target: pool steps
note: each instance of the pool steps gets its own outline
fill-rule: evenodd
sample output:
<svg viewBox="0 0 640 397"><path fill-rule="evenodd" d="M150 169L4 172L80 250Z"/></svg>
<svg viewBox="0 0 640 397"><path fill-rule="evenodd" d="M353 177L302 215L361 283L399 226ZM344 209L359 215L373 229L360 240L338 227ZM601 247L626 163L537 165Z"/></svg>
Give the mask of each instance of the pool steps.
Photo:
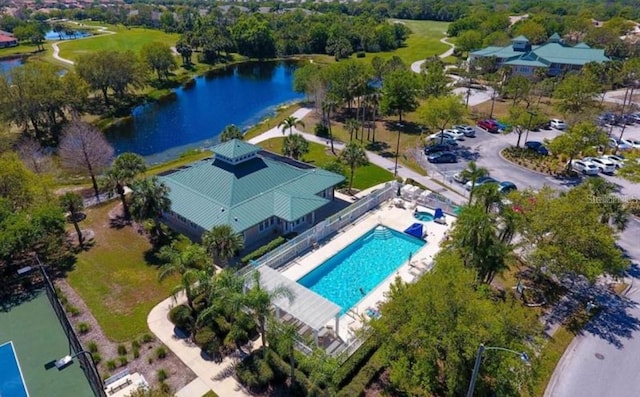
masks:
<svg viewBox="0 0 640 397"><path fill-rule="evenodd" d="M383 226L377 226L374 231L373 236L374 238L384 240L391 238L393 236L390 230L387 228Z"/></svg>

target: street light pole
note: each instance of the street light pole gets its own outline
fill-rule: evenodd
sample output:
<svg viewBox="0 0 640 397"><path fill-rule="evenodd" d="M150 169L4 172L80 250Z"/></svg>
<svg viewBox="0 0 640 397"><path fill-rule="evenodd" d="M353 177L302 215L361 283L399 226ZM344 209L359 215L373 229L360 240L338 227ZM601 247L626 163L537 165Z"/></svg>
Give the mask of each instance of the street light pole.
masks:
<svg viewBox="0 0 640 397"><path fill-rule="evenodd" d="M530 116L526 133L525 138L525 143L526 143L528 139L528 135L531 128L532 119L535 114L536 116L535 112L530 111L526 111L528 112Z"/></svg>
<svg viewBox="0 0 640 397"><path fill-rule="evenodd" d="M515 354L519 356L521 360L528 363L529 359L528 355L524 352L520 352L506 348L489 346L485 346L481 343L478 348L476 358L472 375L468 391L466 397L473 397L475 386L476 381L478 376L483 354L485 350L497 350L504 351Z"/></svg>

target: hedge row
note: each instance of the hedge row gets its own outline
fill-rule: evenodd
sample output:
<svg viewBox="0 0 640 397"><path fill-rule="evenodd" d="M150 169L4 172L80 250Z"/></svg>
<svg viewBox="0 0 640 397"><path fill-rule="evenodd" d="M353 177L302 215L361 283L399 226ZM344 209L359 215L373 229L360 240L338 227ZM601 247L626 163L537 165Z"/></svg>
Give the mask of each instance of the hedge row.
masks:
<svg viewBox="0 0 640 397"><path fill-rule="evenodd" d="M278 247L297 235L297 233L289 233L283 236L280 236L243 257L240 262L244 265L248 265L250 261L255 260L259 258Z"/></svg>
<svg viewBox="0 0 640 397"><path fill-rule="evenodd" d="M355 375L359 372L363 365L369 361L373 354L377 351L378 345L374 342L373 337L365 341L363 345L342 364L334 374L334 384L336 384L339 389L343 387L353 379Z"/></svg>
<svg viewBox="0 0 640 397"><path fill-rule="evenodd" d="M369 360L351 381L348 385L339 391L336 397L346 397L365 396L365 390L374 378L380 374L384 367L384 363L381 352L376 350Z"/></svg>

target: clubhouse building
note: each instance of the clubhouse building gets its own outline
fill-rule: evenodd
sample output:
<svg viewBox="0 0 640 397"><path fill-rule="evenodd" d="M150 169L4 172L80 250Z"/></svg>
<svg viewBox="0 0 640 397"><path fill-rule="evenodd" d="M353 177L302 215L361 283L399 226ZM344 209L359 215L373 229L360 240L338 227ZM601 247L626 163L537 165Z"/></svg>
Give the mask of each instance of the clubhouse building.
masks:
<svg viewBox="0 0 640 397"><path fill-rule="evenodd" d="M214 156L165 173L159 178L170 188L171 210L163 215L168 225L197 241L204 232L216 226L228 224L244 238L245 246L268 240L274 235L303 230L315 224L317 212L334 200L334 187L344 180L343 176L264 150L258 146L235 139L212 147Z"/></svg>
<svg viewBox="0 0 640 397"><path fill-rule="evenodd" d="M582 42L572 46L566 45L556 32L546 43L539 45L532 45L525 36L519 36L511 40L511 44L505 47L492 46L470 53L469 57L470 61L477 58L495 57L498 67L505 66L510 66L514 75L521 75L529 77L535 76L538 69L545 69L548 76L557 76L573 70L579 70L586 64L592 62L603 63L611 60L604 53L604 49L595 49Z"/></svg>

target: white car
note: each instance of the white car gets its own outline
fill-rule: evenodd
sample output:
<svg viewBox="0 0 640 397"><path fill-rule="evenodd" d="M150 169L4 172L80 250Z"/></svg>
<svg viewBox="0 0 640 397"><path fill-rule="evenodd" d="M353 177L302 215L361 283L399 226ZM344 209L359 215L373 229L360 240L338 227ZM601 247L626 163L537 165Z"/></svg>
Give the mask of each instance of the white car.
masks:
<svg viewBox="0 0 640 397"><path fill-rule="evenodd" d="M476 135L476 131L474 127L467 125L455 125L451 128L461 133L466 137L475 137Z"/></svg>
<svg viewBox="0 0 640 397"><path fill-rule="evenodd" d="M599 175L600 169L594 164L592 162L580 160L571 160L571 168L573 171L581 173L585 175Z"/></svg>
<svg viewBox="0 0 640 397"><path fill-rule="evenodd" d="M459 140L464 140L465 137L464 133L455 129L445 129L443 132L443 133L448 134L454 139Z"/></svg>
<svg viewBox="0 0 640 397"><path fill-rule="evenodd" d="M463 140L464 139L464 135L456 133L454 134L450 132L452 130L444 130L442 132L430 135L428 138L429 140L440 143L439 142L443 139L444 136L444 141L451 140L453 141L460 140L459 136L461 135Z"/></svg>
<svg viewBox="0 0 640 397"><path fill-rule="evenodd" d="M617 169L619 169L623 167L626 161L627 160L619 156L610 154L611 155L605 155L601 156L602 159L606 159L610 161L614 164Z"/></svg>
<svg viewBox="0 0 640 397"><path fill-rule="evenodd" d="M613 148L618 150L623 151L631 150L634 147L622 141L620 141L614 138L609 138L608 141L608 147Z"/></svg>
<svg viewBox="0 0 640 397"><path fill-rule="evenodd" d="M623 144L628 145L635 149L640 149L640 140L633 139L629 138L625 138L620 140Z"/></svg>
<svg viewBox="0 0 640 397"><path fill-rule="evenodd" d="M601 172L607 174L612 174L615 172L616 168L615 164L610 160L603 158L584 158L583 161L587 161L592 163L598 167L600 171Z"/></svg>
<svg viewBox="0 0 640 397"><path fill-rule="evenodd" d="M560 130L565 130L567 126L566 127L566 123L563 120L559 119L551 119L550 122L550 126L553 128Z"/></svg>
<svg viewBox="0 0 640 397"><path fill-rule="evenodd" d="M468 181L468 179L463 176L463 172L465 171L459 171L453 175L453 179L457 182L462 184L466 184Z"/></svg>

